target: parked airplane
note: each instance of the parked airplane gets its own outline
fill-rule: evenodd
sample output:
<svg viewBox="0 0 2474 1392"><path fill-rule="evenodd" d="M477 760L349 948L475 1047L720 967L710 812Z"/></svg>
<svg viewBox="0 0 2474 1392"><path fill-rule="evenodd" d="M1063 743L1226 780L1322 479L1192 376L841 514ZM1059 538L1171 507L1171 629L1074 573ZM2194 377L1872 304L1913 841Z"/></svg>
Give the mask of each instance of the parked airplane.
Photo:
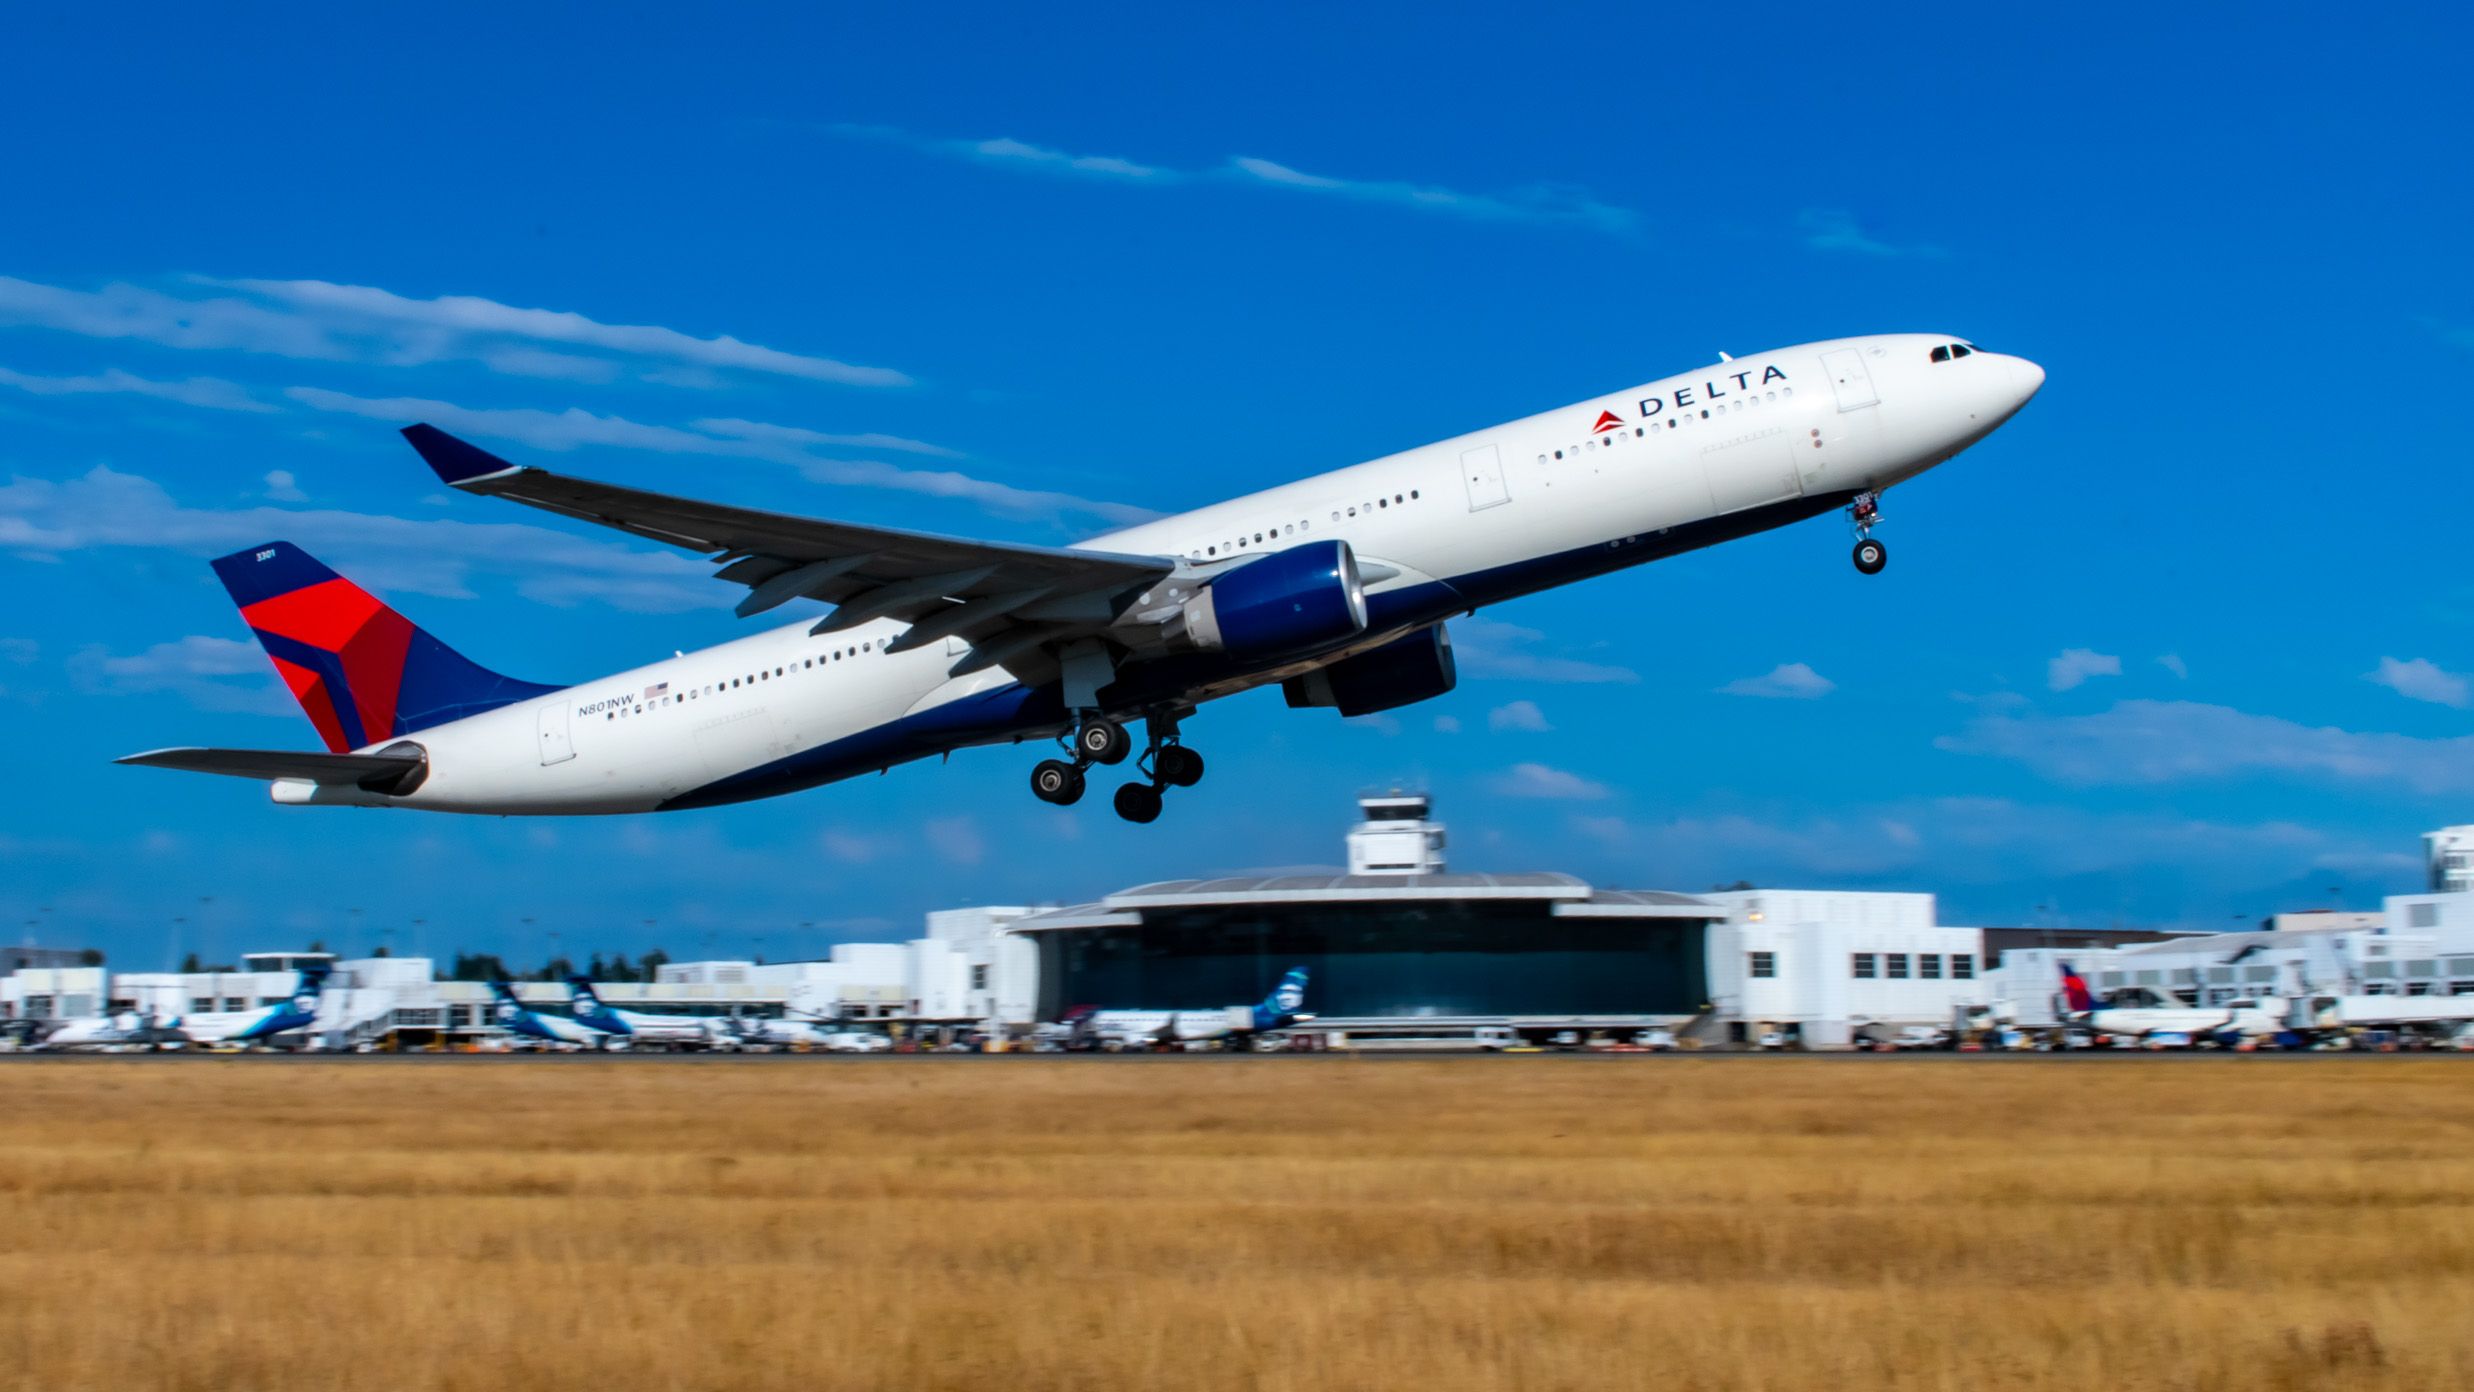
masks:
<svg viewBox="0 0 2474 1392"><path fill-rule="evenodd" d="M510 983L502 980L489 983L495 999L495 1022L498 1027L512 1034L544 1043L598 1049L611 1047L615 1042L624 1047L610 1032L592 1028L567 1017L535 1010L519 998Z"/></svg>
<svg viewBox="0 0 2474 1392"><path fill-rule="evenodd" d="M155 1011L140 1012L134 1010L68 1020L51 1029L30 1047L38 1051L54 1051L177 1047L187 1042L178 1029L178 1017L166 1017Z"/></svg>
<svg viewBox="0 0 2474 1392"><path fill-rule="evenodd" d="M1262 1001L1254 1005L1198 1010L1103 1009L1090 1011L1072 1019L1074 1037L1103 1046L1139 1046L1154 1043L1202 1042L1275 1029L1299 1019L1308 979L1308 970L1302 966L1291 968Z"/></svg>
<svg viewBox="0 0 2474 1392"><path fill-rule="evenodd" d="M1122 763L1134 749L1124 722L1144 720L1148 736L1115 810L1136 823L1156 819L1165 790L1199 782L1204 760L1182 741L1183 723L1203 702L1277 682L1292 705L1361 716L1445 694L1457 681L1445 622L1488 605L1844 509L1861 573L1881 571L1879 494L1978 443L2038 392L2041 368L1942 334L1845 338L1756 354L1059 548L969 540L721 506L518 466L424 424L402 432L444 482L708 555L722 580L747 586L742 616L805 598L833 604L832 614L570 687L516 680L483 669L287 542L273 542L214 561L216 571L328 747L323 753L197 748L155 749L120 762L267 779L279 804L396 806L487 815L625 813L711 806L792 792L965 747L1057 738L1065 749L1032 770L1034 795L1060 805L1080 799L1090 766Z"/></svg>
<svg viewBox="0 0 2474 1392"><path fill-rule="evenodd" d="M2184 1047L2206 1041L2233 1043L2248 1039L2272 1038L2288 1030L2289 1002L2277 997L2241 998L2216 1007L2197 1007L2164 1003L2142 988L2148 1003L2120 1006L2096 998L2084 978L2067 963L2060 963L2067 1023L2096 1032L2162 1047Z"/></svg>
<svg viewBox="0 0 2474 1392"><path fill-rule="evenodd" d="M603 1003L589 978L576 975L567 978L572 994L572 1010L574 1021L606 1035L622 1037L636 1044L696 1048L711 1047L732 1037L724 1021L710 1018L620 1010Z"/></svg>
<svg viewBox="0 0 2474 1392"><path fill-rule="evenodd" d="M175 1027L192 1043L204 1045L260 1043L286 1033L306 1029L315 1023L331 967L325 962L302 963L289 999L253 1010L234 1012L193 1013L179 1018Z"/></svg>
<svg viewBox="0 0 2474 1392"><path fill-rule="evenodd" d="M128 1011L70 1021L46 1035L38 1047L46 1051L122 1047L177 1047L183 1045L251 1045L307 1027L315 1022L331 966L319 961L301 965L289 998L251 1010L168 1016L155 1011Z"/></svg>

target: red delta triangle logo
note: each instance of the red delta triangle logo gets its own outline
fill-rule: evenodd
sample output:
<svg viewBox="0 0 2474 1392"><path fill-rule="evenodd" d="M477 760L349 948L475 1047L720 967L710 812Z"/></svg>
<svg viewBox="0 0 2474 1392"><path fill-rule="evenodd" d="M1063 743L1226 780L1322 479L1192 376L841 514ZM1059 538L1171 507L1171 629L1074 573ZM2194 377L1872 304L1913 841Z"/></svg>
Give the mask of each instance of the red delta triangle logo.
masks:
<svg viewBox="0 0 2474 1392"><path fill-rule="evenodd" d="M1593 435L1602 434L1612 430L1617 430L1623 428L1623 421L1612 412L1602 410L1592 430Z"/></svg>

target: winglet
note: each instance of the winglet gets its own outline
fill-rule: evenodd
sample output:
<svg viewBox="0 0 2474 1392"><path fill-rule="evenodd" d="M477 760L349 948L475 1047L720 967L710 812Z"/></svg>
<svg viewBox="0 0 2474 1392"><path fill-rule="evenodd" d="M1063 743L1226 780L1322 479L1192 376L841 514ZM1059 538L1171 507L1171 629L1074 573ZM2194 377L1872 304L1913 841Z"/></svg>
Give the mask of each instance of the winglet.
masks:
<svg viewBox="0 0 2474 1392"><path fill-rule="evenodd" d="M489 476L517 472L520 467L425 423L404 427L401 433L444 482L452 486L460 486Z"/></svg>

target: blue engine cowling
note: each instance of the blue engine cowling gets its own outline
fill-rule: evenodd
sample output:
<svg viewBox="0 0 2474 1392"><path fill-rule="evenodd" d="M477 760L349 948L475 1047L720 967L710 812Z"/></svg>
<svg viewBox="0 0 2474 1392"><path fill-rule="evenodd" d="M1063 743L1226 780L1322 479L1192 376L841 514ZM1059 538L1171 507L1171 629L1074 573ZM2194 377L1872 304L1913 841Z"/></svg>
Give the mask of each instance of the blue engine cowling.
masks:
<svg viewBox="0 0 2474 1392"><path fill-rule="evenodd" d="M1346 718L1388 710L1449 693L1456 686L1456 667L1447 630L1440 624L1282 683L1290 707L1331 706Z"/></svg>
<svg viewBox="0 0 2474 1392"><path fill-rule="evenodd" d="M1189 604L1181 617L1184 635L1194 646L1250 661L1302 656L1343 644L1364 631L1368 620L1362 586L1352 551L1345 541L1308 543L1262 557L1215 577Z"/></svg>

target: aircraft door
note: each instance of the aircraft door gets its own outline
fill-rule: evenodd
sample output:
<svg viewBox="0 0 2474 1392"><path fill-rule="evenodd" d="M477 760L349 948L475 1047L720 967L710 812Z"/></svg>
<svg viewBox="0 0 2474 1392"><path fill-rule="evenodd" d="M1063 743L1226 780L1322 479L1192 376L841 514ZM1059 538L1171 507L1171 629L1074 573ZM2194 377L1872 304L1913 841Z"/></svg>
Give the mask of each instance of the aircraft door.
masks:
<svg viewBox="0 0 2474 1392"><path fill-rule="evenodd" d="M1468 490L1469 508L1473 512L1508 502L1508 491L1498 447L1492 443L1478 448L1463 451L1461 457L1462 472Z"/></svg>
<svg viewBox="0 0 2474 1392"><path fill-rule="evenodd" d="M1845 412L1875 405L1879 398L1860 353L1853 349L1839 349L1823 353L1821 362L1832 383L1839 411Z"/></svg>
<svg viewBox="0 0 2474 1392"><path fill-rule="evenodd" d="M575 755L569 728L570 709L567 701L562 697L545 702L539 709L537 746L541 765L546 767L573 759Z"/></svg>

